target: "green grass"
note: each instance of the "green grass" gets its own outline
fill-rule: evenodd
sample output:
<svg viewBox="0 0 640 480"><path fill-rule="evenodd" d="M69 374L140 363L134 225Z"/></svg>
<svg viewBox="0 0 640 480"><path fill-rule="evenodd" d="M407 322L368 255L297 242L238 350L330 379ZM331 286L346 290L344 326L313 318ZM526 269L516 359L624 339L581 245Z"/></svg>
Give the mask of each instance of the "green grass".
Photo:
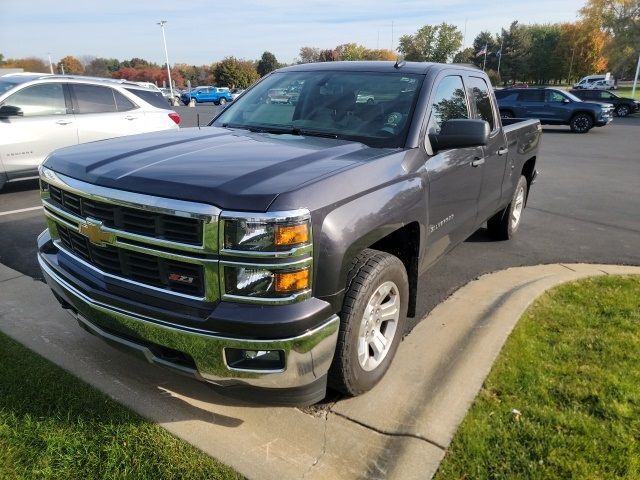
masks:
<svg viewBox="0 0 640 480"><path fill-rule="evenodd" d="M542 296L524 315L508 340L476 400L456 434L437 475L436 479L640 479L640 278L602 276L559 287ZM513 413L514 408L522 414Z"/></svg>
<svg viewBox="0 0 640 480"><path fill-rule="evenodd" d="M613 91L613 92L622 97L630 98L634 98L632 95L632 87L619 87L619 88ZM640 81L636 88L635 97L636 100L640 100Z"/></svg>
<svg viewBox="0 0 640 480"><path fill-rule="evenodd" d="M236 479L241 477L231 469L223 465L154 424L147 421L71 375L0 333L0 479L208 479Z"/></svg>

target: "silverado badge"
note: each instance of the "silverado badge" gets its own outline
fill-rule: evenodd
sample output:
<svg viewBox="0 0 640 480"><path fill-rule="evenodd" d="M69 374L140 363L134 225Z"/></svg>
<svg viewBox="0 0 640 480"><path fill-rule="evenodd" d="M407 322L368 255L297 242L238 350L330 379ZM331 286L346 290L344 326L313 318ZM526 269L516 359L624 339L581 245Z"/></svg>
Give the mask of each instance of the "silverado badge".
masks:
<svg viewBox="0 0 640 480"><path fill-rule="evenodd" d="M114 243L115 235L104 231L102 222L90 219L86 219L85 223L80 224L78 227L78 232L88 238L91 243L101 246Z"/></svg>

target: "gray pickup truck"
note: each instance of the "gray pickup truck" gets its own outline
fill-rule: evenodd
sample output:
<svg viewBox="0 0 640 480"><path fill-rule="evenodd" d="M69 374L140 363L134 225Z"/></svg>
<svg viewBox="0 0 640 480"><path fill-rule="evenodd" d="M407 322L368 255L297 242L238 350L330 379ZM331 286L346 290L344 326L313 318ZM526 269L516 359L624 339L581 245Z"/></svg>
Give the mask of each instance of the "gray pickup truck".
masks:
<svg viewBox="0 0 640 480"><path fill-rule="evenodd" d="M488 77L481 71L457 65L394 62L333 62L286 67L269 74L214 118L210 126L121 138L61 149L48 156L40 170L41 194L49 228L38 237L40 267L56 298L88 332L157 364L225 388L221 390L266 402L309 404L322 400L328 385L353 396L371 389L384 376L404 334L407 316L415 316L419 278L432 264L484 224L496 239L508 240L517 232L534 179L541 128L537 120L522 121L503 127ZM270 103L269 90L294 88L299 94L296 102ZM373 101L357 101L362 91Z"/></svg>

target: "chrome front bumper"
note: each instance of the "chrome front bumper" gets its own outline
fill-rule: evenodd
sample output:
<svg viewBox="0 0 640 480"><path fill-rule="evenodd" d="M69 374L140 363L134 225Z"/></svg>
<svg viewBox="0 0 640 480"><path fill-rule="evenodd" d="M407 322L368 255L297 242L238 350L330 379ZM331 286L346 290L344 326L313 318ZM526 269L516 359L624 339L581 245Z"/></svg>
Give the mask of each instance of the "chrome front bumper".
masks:
<svg viewBox="0 0 640 480"><path fill-rule="evenodd" d="M39 252L38 260L47 283L85 329L111 343L143 356L147 361L220 386L246 386L270 389L289 389L307 386L325 380L334 355L339 327L339 318L334 314L322 325L297 337L271 340L258 340L222 337L201 331L164 324L160 320L147 317L96 301L82 292L53 268ZM229 367L225 358L225 348L253 350L279 350L284 352L285 368L278 370L248 370ZM175 362L158 354L158 346L185 354L193 360L195 367Z"/></svg>

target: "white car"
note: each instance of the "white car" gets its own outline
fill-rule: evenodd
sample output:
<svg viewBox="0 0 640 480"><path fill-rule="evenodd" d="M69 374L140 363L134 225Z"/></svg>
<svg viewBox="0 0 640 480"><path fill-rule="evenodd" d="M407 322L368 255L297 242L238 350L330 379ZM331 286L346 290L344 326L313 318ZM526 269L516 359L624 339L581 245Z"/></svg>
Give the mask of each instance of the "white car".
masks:
<svg viewBox="0 0 640 480"><path fill-rule="evenodd" d="M127 81L74 76L19 73L0 76L0 189L7 182L36 176L39 164L55 149L82 143L114 137L179 128L180 116L171 110L161 93Z"/></svg>

